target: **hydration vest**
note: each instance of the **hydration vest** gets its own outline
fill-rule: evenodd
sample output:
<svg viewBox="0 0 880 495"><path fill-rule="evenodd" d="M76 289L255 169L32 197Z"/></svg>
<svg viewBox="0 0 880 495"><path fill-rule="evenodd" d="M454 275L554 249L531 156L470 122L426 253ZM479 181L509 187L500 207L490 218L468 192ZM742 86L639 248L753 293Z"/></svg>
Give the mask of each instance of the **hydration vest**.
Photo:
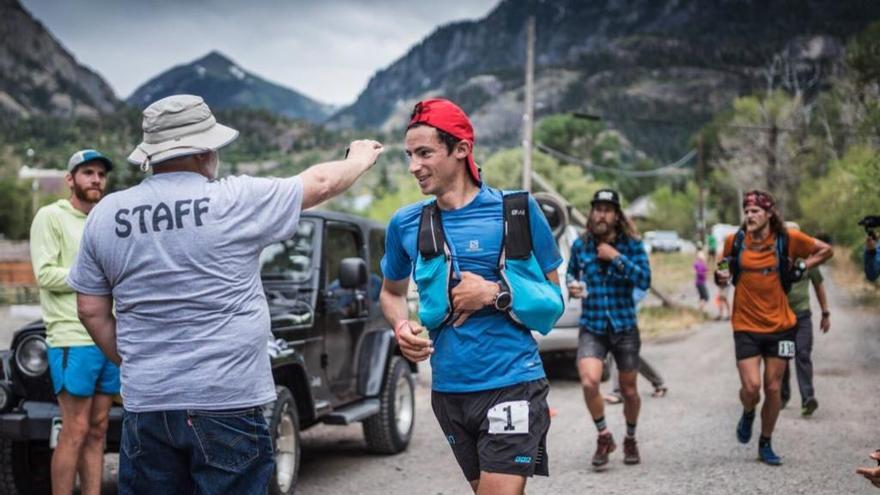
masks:
<svg viewBox="0 0 880 495"><path fill-rule="evenodd" d="M788 253L789 239L787 232L776 236L775 248L776 252L777 264L775 268L769 268L761 270L746 270L760 272L768 275L774 271L778 272L780 282L785 293L787 293L791 290L792 281L789 273L791 264ZM729 260L729 265L731 276L731 281L735 286L742 272L741 261L742 251L746 233L744 229L739 229L735 235Z"/></svg>
<svg viewBox="0 0 880 495"><path fill-rule="evenodd" d="M500 277L511 293L512 302L508 315L513 321L527 328L547 335L564 311L564 303L560 287L547 280L534 254L530 226L528 192L502 192L503 198L504 225L502 245L497 264ZM446 240L441 218L441 212L434 199L422 205L418 235L418 254L415 265L414 277L419 293L419 315L422 324L429 330L435 330L454 321L457 316L452 313L451 292L453 279L458 277L457 270L453 265L453 252Z"/></svg>

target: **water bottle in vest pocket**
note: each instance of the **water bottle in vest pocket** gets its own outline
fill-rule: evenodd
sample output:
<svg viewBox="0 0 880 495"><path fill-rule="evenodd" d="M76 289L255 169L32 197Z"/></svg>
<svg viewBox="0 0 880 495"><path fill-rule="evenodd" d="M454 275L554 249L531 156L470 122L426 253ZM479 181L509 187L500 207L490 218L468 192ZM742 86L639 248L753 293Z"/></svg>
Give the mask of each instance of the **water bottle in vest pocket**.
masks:
<svg viewBox="0 0 880 495"><path fill-rule="evenodd" d="M440 255L429 259L419 256L416 262L414 277L419 292L419 316L421 323L429 330L437 329L445 323L450 316L451 309L449 293L450 289L450 273L452 273L450 257L444 255Z"/></svg>

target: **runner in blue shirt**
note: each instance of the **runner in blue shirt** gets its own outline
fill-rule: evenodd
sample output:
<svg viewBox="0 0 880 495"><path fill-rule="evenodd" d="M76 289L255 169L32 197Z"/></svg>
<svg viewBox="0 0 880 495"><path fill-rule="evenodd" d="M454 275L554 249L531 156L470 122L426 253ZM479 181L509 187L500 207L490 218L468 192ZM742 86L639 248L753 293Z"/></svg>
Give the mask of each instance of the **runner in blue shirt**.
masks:
<svg viewBox="0 0 880 495"><path fill-rule="evenodd" d="M503 236L502 191L483 185L473 157L474 133L467 115L449 100L435 99L417 103L404 141L410 161L409 168L423 194L436 198L443 230L451 256L454 278L450 295L454 321L431 330L428 338L423 338L424 327L409 318L405 296L419 255L420 218L424 202L406 206L396 212L389 223L382 268L385 278L381 295L382 311L393 326L403 355L414 362L430 358L433 372L432 408L466 478L476 493L522 493L528 476L548 474L545 440L549 425L548 386L536 343L528 329L514 322L504 309L510 306L510 295L499 282L498 263ZM547 279L558 285L557 267L563 262L547 222L534 199L529 196L529 222L535 256Z"/></svg>

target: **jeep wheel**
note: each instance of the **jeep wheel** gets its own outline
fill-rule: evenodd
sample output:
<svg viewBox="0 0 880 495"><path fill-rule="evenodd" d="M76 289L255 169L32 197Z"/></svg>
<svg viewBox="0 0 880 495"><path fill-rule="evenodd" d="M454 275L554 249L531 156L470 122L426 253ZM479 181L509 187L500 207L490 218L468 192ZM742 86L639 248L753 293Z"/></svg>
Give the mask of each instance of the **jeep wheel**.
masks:
<svg viewBox="0 0 880 495"><path fill-rule="evenodd" d="M406 450L412 435L415 419L415 381L407 363L401 356L393 356L389 363L380 398L381 402L380 412L363 421L363 429L368 449L374 453L385 454L393 454Z"/></svg>
<svg viewBox="0 0 880 495"><path fill-rule="evenodd" d="M299 419L295 402L290 390L282 386L276 386L277 400L265 406L264 411L272 441L275 457L275 469L269 487L269 495L288 495L293 493L297 482L301 455L299 431Z"/></svg>
<svg viewBox="0 0 880 495"><path fill-rule="evenodd" d="M43 445L39 443L23 442L15 442L5 439L0 439L0 494L4 495L35 494L51 494L51 451L48 447L48 442Z"/></svg>

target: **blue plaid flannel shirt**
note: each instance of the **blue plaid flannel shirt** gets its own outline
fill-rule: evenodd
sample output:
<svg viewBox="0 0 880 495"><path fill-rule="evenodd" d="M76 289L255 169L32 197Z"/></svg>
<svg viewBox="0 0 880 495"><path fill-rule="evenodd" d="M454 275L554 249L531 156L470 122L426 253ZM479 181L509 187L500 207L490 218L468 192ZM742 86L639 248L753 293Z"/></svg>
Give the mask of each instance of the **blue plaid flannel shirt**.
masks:
<svg viewBox="0 0 880 495"><path fill-rule="evenodd" d="M648 290L651 283L651 275L648 257L641 241L619 236L614 245L621 255L611 262L598 261L596 244L592 238L580 237L573 243L567 273L567 281L578 280L586 283L588 294L582 303L581 327L592 333L602 335L610 329L615 334L637 330L636 311L633 296L634 288Z"/></svg>

